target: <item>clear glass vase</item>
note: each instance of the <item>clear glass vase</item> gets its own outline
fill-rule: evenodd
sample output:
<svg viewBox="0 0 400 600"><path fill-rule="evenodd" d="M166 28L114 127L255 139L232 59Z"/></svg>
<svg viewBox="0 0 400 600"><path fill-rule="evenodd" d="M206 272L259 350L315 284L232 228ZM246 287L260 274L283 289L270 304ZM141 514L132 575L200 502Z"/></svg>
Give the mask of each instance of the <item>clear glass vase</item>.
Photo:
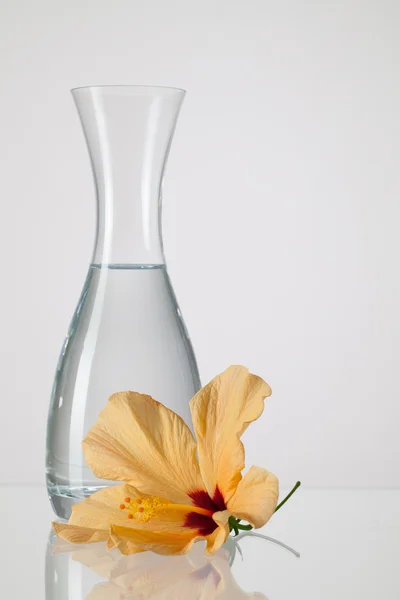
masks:
<svg viewBox="0 0 400 600"><path fill-rule="evenodd" d="M86 465L81 447L81 441L92 426L113 392L131 390L151 395L190 422L188 402L200 387L199 375L193 350L166 270L161 233L161 186L166 162L184 91L172 88L129 86L100 86L74 89L72 93L79 112L91 159L96 187L97 205L97 231L93 257L83 289L60 355L51 398L47 432L47 455L46 470L48 490L53 509L60 518L68 518L73 504L111 482L97 479Z"/></svg>

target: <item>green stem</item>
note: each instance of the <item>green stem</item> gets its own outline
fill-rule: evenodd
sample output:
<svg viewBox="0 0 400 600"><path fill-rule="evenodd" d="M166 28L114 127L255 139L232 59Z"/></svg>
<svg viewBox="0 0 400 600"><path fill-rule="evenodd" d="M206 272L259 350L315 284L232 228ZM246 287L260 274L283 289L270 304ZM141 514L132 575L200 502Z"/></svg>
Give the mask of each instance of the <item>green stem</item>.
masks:
<svg viewBox="0 0 400 600"><path fill-rule="evenodd" d="M235 517L231 516L228 521L230 529L231 532L232 530L235 532L235 536L238 536L239 534L238 522L236 518L235 520Z"/></svg>
<svg viewBox="0 0 400 600"><path fill-rule="evenodd" d="M248 531L252 530L253 528L250 524L248 525L242 525L236 524L236 526L239 530Z"/></svg>
<svg viewBox="0 0 400 600"><path fill-rule="evenodd" d="M274 512L275 513L286 503L299 487L300 487L301 483L302 482L298 481L288 495L279 503Z"/></svg>

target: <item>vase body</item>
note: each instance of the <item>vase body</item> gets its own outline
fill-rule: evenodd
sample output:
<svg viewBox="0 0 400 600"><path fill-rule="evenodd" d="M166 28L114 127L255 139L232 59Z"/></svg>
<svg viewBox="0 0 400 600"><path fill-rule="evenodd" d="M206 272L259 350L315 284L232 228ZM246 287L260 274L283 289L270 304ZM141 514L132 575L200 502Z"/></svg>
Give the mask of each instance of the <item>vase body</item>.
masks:
<svg viewBox="0 0 400 600"><path fill-rule="evenodd" d="M80 116L90 155L96 186L97 208L97 229L95 246L84 287L63 345L55 376L48 418L46 466L48 492L54 510L59 517L68 519L73 504L112 482L97 479L85 463L81 443L112 393L129 390L149 394L176 412L190 424L189 401L201 386L194 354L166 269L161 234L161 186L165 165L184 92L178 89L134 86L101 86L90 88L79 88L72 91Z"/></svg>

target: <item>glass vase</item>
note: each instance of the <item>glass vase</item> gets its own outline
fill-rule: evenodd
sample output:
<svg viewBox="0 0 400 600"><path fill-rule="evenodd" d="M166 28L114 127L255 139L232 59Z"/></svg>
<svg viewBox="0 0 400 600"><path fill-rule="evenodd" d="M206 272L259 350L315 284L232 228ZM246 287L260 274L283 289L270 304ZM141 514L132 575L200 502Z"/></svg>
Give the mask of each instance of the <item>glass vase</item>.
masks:
<svg viewBox="0 0 400 600"><path fill-rule="evenodd" d="M201 386L194 354L166 268L161 231L161 187L166 162L184 91L173 88L130 86L100 86L79 88L72 90L85 135L94 174L97 203L97 228L93 256L79 301L63 345L55 376L48 417L46 476L49 496L55 513L62 518L68 518L73 504L112 482L97 479L86 465L81 447L81 442L112 394L119 391L131 390L151 395L190 422L189 401Z"/></svg>

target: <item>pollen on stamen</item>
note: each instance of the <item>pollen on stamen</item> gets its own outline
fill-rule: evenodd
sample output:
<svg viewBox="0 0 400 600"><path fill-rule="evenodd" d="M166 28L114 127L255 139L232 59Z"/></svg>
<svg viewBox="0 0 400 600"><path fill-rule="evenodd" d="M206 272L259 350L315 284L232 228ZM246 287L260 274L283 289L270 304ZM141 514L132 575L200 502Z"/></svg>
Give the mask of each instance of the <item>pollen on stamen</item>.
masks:
<svg viewBox="0 0 400 600"><path fill-rule="evenodd" d="M127 503L130 503L131 499L132 498L127 497L123 500Z"/></svg>
<svg viewBox="0 0 400 600"><path fill-rule="evenodd" d="M133 514L129 513L128 516L129 519L133 519L133 517L134 519Z"/></svg>
<svg viewBox="0 0 400 600"><path fill-rule="evenodd" d="M119 508L122 510L124 510L126 508L125 504L120 504Z"/></svg>
<svg viewBox="0 0 400 600"><path fill-rule="evenodd" d="M144 508L143 507L139 507L138 510L138 512L143 513L144 512Z"/></svg>
<svg viewBox="0 0 400 600"><path fill-rule="evenodd" d="M141 498L137 498L136 500L137 504L141 504L142 503L142 499Z"/></svg>

